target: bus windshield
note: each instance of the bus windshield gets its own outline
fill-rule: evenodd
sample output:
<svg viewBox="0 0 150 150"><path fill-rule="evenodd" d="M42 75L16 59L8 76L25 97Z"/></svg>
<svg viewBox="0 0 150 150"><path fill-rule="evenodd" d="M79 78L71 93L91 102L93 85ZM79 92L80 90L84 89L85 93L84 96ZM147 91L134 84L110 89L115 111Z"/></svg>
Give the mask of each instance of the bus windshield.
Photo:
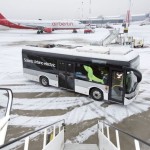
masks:
<svg viewBox="0 0 150 150"><path fill-rule="evenodd" d="M133 72L135 71L127 71L126 78L126 94L128 94L134 92L138 84L138 76Z"/></svg>

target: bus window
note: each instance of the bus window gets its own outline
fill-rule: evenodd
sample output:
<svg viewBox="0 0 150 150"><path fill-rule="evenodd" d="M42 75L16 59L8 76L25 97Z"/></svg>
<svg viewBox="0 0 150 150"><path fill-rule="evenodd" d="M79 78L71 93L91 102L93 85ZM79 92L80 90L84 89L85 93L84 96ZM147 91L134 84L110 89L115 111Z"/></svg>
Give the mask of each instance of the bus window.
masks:
<svg viewBox="0 0 150 150"><path fill-rule="evenodd" d="M101 84L109 85L108 84L108 67L102 67L98 65L92 65L90 66L84 66L85 69L88 73L88 77L90 81L97 82Z"/></svg>
<svg viewBox="0 0 150 150"><path fill-rule="evenodd" d="M59 62L59 66L58 64L59 68L60 71L65 71L65 62Z"/></svg>
<svg viewBox="0 0 150 150"><path fill-rule="evenodd" d="M79 64L76 64L75 74L76 78L84 80L88 80L87 73L84 68L83 66L85 65L81 64L77 63Z"/></svg>
<svg viewBox="0 0 150 150"><path fill-rule="evenodd" d="M101 79L102 78L103 81L105 85L108 85L108 75L109 77L108 73L109 75L109 71L108 67L101 67L97 66L97 68L96 66L94 70L97 70L99 75L98 75ZM95 72L94 74L97 76L97 74Z"/></svg>
<svg viewBox="0 0 150 150"><path fill-rule="evenodd" d="M66 69L68 69L65 71L72 73L74 72L74 64L70 63L67 63Z"/></svg>
<svg viewBox="0 0 150 150"><path fill-rule="evenodd" d="M93 82L96 82L102 84L108 85L108 68L106 67L99 67L99 65L85 65L77 64L76 67L76 77L81 79L86 80Z"/></svg>

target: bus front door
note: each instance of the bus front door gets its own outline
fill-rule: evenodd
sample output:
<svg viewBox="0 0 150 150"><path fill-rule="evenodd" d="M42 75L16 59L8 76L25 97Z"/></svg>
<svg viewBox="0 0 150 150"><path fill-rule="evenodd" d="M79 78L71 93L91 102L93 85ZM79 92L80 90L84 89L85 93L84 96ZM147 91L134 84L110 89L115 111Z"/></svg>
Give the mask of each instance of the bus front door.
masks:
<svg viewBox="0 0 150 150"><path fill-rule="evenodd" d="M58 63L59 74L58 72L58 83L59 87L61 87L66 89L73 90L74 92L74 87L75 89L74 84L74 64L70 62L60 61Z"/></svg>
<svg viewBox="0 0 150 150"><path fill-rule="evenodd" d="M112 70L111 71L110 76L111 74L110 81L109 95L108 97L110 101L113 101L119 103L123 103L124 105L124 97L123 78L124 75L122 71Z"/></svg>

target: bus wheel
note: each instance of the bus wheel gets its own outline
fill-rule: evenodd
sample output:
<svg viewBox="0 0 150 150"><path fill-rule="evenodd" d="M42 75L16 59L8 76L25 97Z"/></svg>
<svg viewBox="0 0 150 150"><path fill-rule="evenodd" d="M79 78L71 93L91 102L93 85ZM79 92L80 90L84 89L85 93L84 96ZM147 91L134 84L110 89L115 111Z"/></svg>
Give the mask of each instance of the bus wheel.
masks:
<svg viewBox="0 0 150 150"><path fill-rule="evenodd" d="M103 99L103 93L100 89L96 88L94 88L90 91L90 95L92 98L93 99L97 101L102 101Z"/></svg>
<svg viewBox="0 0 150 150"><path fill-rule="evenodd" d="M48 86L49 84L48 78L43 76L41 77L40 78L40 83L44 86Z"/></svg>

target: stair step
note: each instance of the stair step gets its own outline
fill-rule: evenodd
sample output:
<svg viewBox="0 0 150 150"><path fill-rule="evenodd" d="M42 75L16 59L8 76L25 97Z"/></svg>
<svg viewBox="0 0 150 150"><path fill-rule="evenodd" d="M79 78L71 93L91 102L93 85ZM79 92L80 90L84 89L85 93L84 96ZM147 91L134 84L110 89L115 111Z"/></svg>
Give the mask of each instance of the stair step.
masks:
<svg viewBox="0 0 150 150"><path fill-rule="evenodd" d="M97 145L95 144L65 144L64 150L99 150Z"/></svg>

